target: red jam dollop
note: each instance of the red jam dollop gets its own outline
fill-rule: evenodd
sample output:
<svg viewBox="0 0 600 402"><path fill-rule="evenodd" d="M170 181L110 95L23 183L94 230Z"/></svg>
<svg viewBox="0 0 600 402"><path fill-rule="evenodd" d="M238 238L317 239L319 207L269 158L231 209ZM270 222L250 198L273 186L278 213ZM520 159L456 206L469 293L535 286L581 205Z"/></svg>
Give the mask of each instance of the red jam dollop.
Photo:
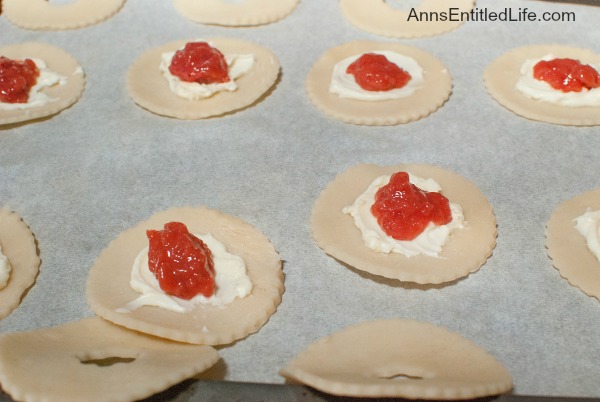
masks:
<svg viewBox="0 0 600 402"><path fill-rule="evenodd" d="M204 84L220 83L229 82L228 67L225 57L218 49L211 47L207 42L190 42L185 45L184 49L176 51L172 59L169 69L170 73L178 77L183 81Z"/></svg>
<svg viewBox="0 0 600 402"><path fill-rule="evenodd" d="M430 222L436 225L444 225L451 222L452 217L448 199L439 193L424 191L409 182L409 175L405 172L397 172L392 175L388 184L380 188L375 195L375 201L371 208L371 212L377 220L379 225L387 235L397 240L412 240L422 233Z"/></svg>
<svg viewBox="0 0 600 402"><path fill-rule="evenodd" d="M361 88L368 91L386 91L404 87L411 78L410 74L393 63L388 60L384 55L371 53L366 53L361 56L346 68L346 73L354 75L356 81Z"/></svg>
<svg viewBox="0 0 600 402"><path fill-rule="evenodd" d="M30 89L34 86L40 73L34 62L30 59L26 59L22 61L13 60L0 55L0 102L9 103L28 103Z"/></svg>
<svg viewBox="0 0 600 402"><path fill-rule="evenodd" d="M150 271L154 273L162 290L166 293L180 298L188 300L199 294L208 297L212 296L215 290L215 274L211 252L204 242L189 232L185 224L178 222L169 222L164 225L164 230L147 230L146 234L149 240L148 263Z"/></svg>
<svg viewBox="0 0 600 402"><path fill-rule="evenodd" d="M565 58L563 59L555 59L548 61L540 61L534 66L533 73L535 79L547 82L552 88L566 92L580 92L584 89L590 89L600 87L600 74L594 68L589 65L585 65L574 59Z"/></svg>

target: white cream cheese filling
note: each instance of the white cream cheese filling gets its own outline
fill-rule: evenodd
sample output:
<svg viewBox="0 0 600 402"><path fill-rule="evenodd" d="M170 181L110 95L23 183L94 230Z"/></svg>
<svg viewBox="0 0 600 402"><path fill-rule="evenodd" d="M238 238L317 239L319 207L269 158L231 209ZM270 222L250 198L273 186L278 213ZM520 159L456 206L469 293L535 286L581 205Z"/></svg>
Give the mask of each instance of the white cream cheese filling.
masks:
<svg viewBox="0 0 600 402"><path fill-rule="evenodd" d="M329 92L337 95L342 98L371 101L375 101L397 99L407 97L411 95L424 84L423 71L422 67L412 58L395 52L383 50L385 51L373 51L368 53L384 55L388 60L410 74L411 78L405 86L387 91L372 91L364 90L356 81L354 75L346 73L347 67L364 54L355 55L344 59L340 61L334 66L329 88Z"/></svg>
<svg viewBox="0 0 600 402"><path fill-rule="evenodd" d="M47 68L45 61L37 58L29 58L34 62L40 73L34 86L30 89L28 101L25 103L12 103L0 102L0 110L19 110L42 106L57 99L51 98L40 90L57 85L63 85L67 82L67 78Z"/></svg>
<svg viewBox="0 0 600 402"><path fill-rule="evenodd" d="M600 263L600 210L594 211L589 210L575 219L575 226L579 233L585 238L588 249L593 253Z"/></svg>
<svg viewBox="0 0 600 402"><path fill-rule="evenodd" d="M533 73L535 65L541 61L548 61L558 58L552 54L548 54L538 59L527 59L521 66L520 72L521 76L516 85L516 88L527 97L537 100L565 106L579 107L586 106L600 106L600 88L584 89L580 92L563 92L560 90L554 89L551 85L544 81L535 79ZM600 66L589 65L598 71L600 71Z"/></svg>
<svg viewBox="0 0 600 402"><path fill-rule="evenodd" d="M251 54L225 54L224 56L228 66L228 73L230 81L223 83L202 84L194 82L189 82L183 81L178 77L170 73L169 68L175 52L164 52L161 56L160 70L168 82L170 90L175 94L180 97L191 100L198 100L210 97L216 93L222 91L227 91L231 92L237 90L238 87L234 80L240 77L251 69L254 63L254 56ZM212 43L208 42L210 46L215 47Z"/></svg>
<svg viewBox="0 0 600 402"><path fill-rule="evenodd" d="M2 248L0 246L0 289L2 289L7 286L10 275L12 268L10 263L8 259L2 252Z"/></svg>
<svg viewBox="0 0 600 402"><path fill-rule="evenodd" d="M411 241L405 241L397 240L387 235L379 225L376 219L371 212L371 207L375 201L375 195L378 190L389 183L391 175L384 175L376 178L369 186L355 201L352 205L343 208L343 213L350 214L354 219L354 223L361 232L365 245L373 251L384 253L399 253L408 257L423 255L438 257L449 236L454 229L463 228L465 223L462 208L458 204L450 203L452 219L448 224L440 226L430 223L421 234ZM421 189L428 192L441 192L441 186L431 178L425 179L409 174L409 181Z"/></svg>
<svg viewBox="0 0 600 402"><path fill-rule="evenodd" d="M233 302L235 298L243 298L250 294L253 286L251 281L246 272L245 264L241 257L227 252L225 245L209 234L193 235L202 240L210 250L212 254L215 273L216 291L211 297L206 297L200 294L188 300L166 294L160 287L159 283L155 276L150 270L148 264L148 247L144 248L137 256L132 267L130 285L132 289L141 294L138 298L129 303L124 307L117 310L119 312L128 313L142 306L156 306L176 312L188 312L198 305L211 305L221 307Z"/></svg>

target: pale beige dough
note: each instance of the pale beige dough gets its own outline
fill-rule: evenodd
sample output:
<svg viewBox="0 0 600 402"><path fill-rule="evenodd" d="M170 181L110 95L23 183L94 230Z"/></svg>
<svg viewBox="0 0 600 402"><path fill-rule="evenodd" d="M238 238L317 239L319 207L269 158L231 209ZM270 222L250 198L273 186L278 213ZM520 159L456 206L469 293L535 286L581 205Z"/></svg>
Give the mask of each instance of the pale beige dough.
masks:
<svg viewBox="0 0 600 402"><path fill-rule="evenodd" d="M0 289L0 319L4 318L17 308L25 293L34 283L39 271L40 261L37 251L34 235L18 214L3 207L0 211L0 245L2 252L8 259L12 267L8 282L6 287Z"/></svg>
<svg viewBox="0 0 600 402"><path fill-rule="evenodd" d="M546 227L546 245L548 254L552 261L553 266L559 271L560 275L572 285L579 288L586 294L600 300L600 263L588 248L584 237L577 231L574 220L585 213L589 209L593 211L600 209L600 188L577 196L559 205L552 214Z"/></svg>
<svg viewBox="0 0 600 402"><path fill-rule="evenodd" d="M301 0L244 0L234 3L221 0L172 0L177 11L183 16L193 21L207 24L211 24L227 26L252 26L266 24L280 20L290 14Z"/></svg>
<svg viewBox="0 0 600 402"><path fill-rule="evenodd" d="M139 57L130 68L127 75L127 85L130 96L140 106L156 114L182 119L200 119L213 116L218 116L244 108L251 105L261 98L274 84L278 77L280 68L279 61L271 51L259 45L247 41L236 39L219 38L203 40L211 43L224 54L253 54L255 59L251 70L235 80L238 90L231 92L219 92L208 98L197 100L189 100L178 96L169 89L168 82L159 69L162 53L177 50L184 46L187 41L179 41L170 43L146 52Z"/></svg>
<svg viewBox="0 0 600 402"><path fill-rule="evenodd" d="M38 58L44 61L49 69L67 78L66 84L43 88L42 92L53 100L44 105L20 110L0 110L0 125L17 123L53 115L70 106L78 100L83 92L85 84L85 77L83 71L76 60L65 51L57 47L42 43L28 42L0 47L0 55L13 59Z"/></svg>
<svg viewBox="0 0 600 402"><path fill-rule="evenodd" d="M67 4L54 4L48 0L2 0L2 10L3 14L9 21L18 26L23 28L35 30L63 30L80 28L88 26L105 20L117 13L126 0L76 0Z"/></svg>
<svg viewBox="0 0 600 402"><path fill-rule="evenodd" d="M4 390L16 400L29 402L130 401L142 399L166 389L211 367L220 359L217 351L209 346L189 345L162 340L127 330L111 324L97 317L93 317L56 327L20 333L11 333L0 336L0 381Z"/></svg>
<svg viewBox="0 0 600 402"><path fill-rule="evenodd" d="M203 207L189 208L174 208L155 214L151 218L124 232L105 249L92 267L87 284L87 298L91 307L99 316L125 327L161 337L183 342L212 345L230 343L258 330L275 311L280 302L284 289L280 258L273 246L264 235L249 224L237 218ZM242 299L238 298L223 307L209 306L199 306L186 313L173 312L159 307L145 306L128 313L121 313L116 311L135 299L140 295L129 286L132 265L137 254L148 245L146 229L163 229L164 222L177 221L185 223L191 233L211 233L214 238L225 244L227 251L242 258L253 286L251 294Z"/></svg>
<svg viewBox="0 0 600 402"><path fill-rule="evenodd" d="M550 53L559 58L574 58L585 64L600 65L600 55L589 50L560 45L535 45L516 48L511 50L494 60L485 71L484 76L485 84L490 95L503 106L520 116L530 119L554 124L580 126L587 126L600 125L600 107L573 107L558 105L532 99L521 93L516 87L517 83L521 76L520 69L525 60L540 58Z"/></svg>
<svg viewBox="0 0 600 402"><path fill-rule="evenodd" d="M383 166L365 164L355 166L340 174L322 191L313 208L311 218L311 225L313 236L318 245L329 255L357 269L381 276L402 281L424 284L437 284L455 280L478 270L491 255L496 243L496 221L492 208L487 199L473 183L455 173L434 166L413 164L407 165ZM395 253L386 254L373 251L366 246L360 232L351 216L342 212L343 207L352 205L356 199L377 176L390 175L399 171L406 171L422 178L432 178L439 183L442 189L441 193L452 202L460 205L464 212L465 228L452 231L438 258L422 255L410 257Z"/></svg>
<svg viewBox="0 0 600 402"><path fill-rule="evenodd" d="M465 21L454 17L450 18L446 21L424 20L419 21L411 17L409 21L410 10L395 9L383 0L340 0L340 6L342 13L348 21L360 29L372 33L388 37L405 38L425 37L442 34L455 29ZM476 0L454 0L450 3L446 0L422 0L421 4L414 9L418 16L422 12L444 12L448 13L450 8L456 9L456 13L469 12L473 9Z"/></svg>
<svg viewBox="0 0 600 402"><path fill-rule="evenodd" d="M431 324L410 320L373 320L337 332L312 344L293 359L279 374L291 381L299 382L330 394L357 397L399 397L413 399L432 399L439 400L476 398L504 393L512 389L512 378L506 368L485 350L459 335Z"/></svg>
<svg viewBox="0 0 600 402"><path fill-rule="evenodd" d="M366 41L354 41L331 49L324 53L311 69L306 80L306 89L309 97L315 106L328 116L348 123L360 125L393 125L405 123L419 119L429 115L443 105L450 95L452 88L452 79L447 69L437 58L426 52L416 48L396 43L389 43ZM415 59L423 70L424 86L418 89L410 96L398 99L378 101L366 101L341 98L337 95L329 92L329 86L333 69L336 63L348 57L379 50L389 50Z"/></svg>

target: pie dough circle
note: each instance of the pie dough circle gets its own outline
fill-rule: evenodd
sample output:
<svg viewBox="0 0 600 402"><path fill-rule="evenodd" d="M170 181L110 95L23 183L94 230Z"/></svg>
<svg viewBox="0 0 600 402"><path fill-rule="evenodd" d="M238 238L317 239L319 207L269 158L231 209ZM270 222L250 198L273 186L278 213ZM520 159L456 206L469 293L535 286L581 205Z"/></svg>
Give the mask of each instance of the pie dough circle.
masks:
<svg viewBox="0 0 600 402"><path fill-rule="evenodd" d="M222 0L205 0L201 1L179 0L173 0L174 7L181 15L193 21L201 23L228 26L253 26L266 24L280 20L290 14L301 0L244 0L239 3L229 3Z"/></svg>
<svg viewBox="0 0 600 402"><path fill-rule="evenodd" d="M584 64L600 65L600 55L594 53L590 50L560 45L534 45L515 48L502 55L490 64L485 71L484 76L485 85L490 95L503 106L518 115L533 120L562 125L583 126L600 125L600 107L571 107L535 100L526 96L516 89L516 85L521 76L520 67L526 59L537 59L551 53L560 58L571 58L580 60Z"/></svg>
<svg viewBox="0 0 600 402"><path fill-rule="evenodd" d="M600 263L595 256L588 248L584 237L577 231L574 220L585 213L587 209L593 210L600 210L600 189L596 189L577 196L559 205L552 214L546 226L546 245L548 255L552 261L553 266L559 271L560 275L572 285L578 288L588 295L600 299Z"/></svg>
<svg viewBox="0 0 600 402"><path fill-rule="evenodd" d="M40 106L19 110L0 110L0 125L16 123L53 115L70 106L78 100L83 92L85 84L85 76L78 62L65 51L57 47L42 43L28 42L0 47L0 55L13 59L38 58L45 61L49 69L67 78L65 85L56 85L40 90L54 100Z"/></svg>
<svg viewBox="0 0 600 402"><path fill-rule="evenodd" d="M449 97L452 90L452 79L446 67L436 58L427 52L413 47L400 44L368 41L353 41L328 50L321 57L310 70L306 80L306 89L309 97L313 104L324 113L329 116L347 123L362 125L395 125L417 120L427 116L442 106ZM342 98L328 91L333 69L336 63L348 57L378 50L389 50L415 59L422 68L425 82L423 87L418 89L410 96L398 99L377 101L365 101Z"/></svg>
<svg viewBox="0 0 600 402"><path fill-rule="evenodd" d="M76 0L67 4L54 4L50 1L46 0L2 0L2 11L4 16L12 23L22 28L34 30L63 30L80 28L95 24L105 20L117 13L124 4L125 0Z"/></svg>
<svg viewBox="0 0 600 402"><path fill-rule="evenodd" d="M456 399L465 400L504 393L512 388L512 378L506 368L489 353L469 340L444 328L417 321L396 319L370 321L347 328L317 341L295 357L280 373L285 378L305 384L330 394L357 397L399 397L411 399L438 400ZM393 379L399 376L406 378Z"/></svg>
<svg viewBox="0 0 600 402"><path fill-rule="evenodd" d="M189 100L178 96L171 91L167 81L159 69L162 53L181 49L188 41L182 40L170 43L148 51L141 55L128 70L127 79L127 87L130 95L135 102L142 107L156 114L182 119L200 119L214 116L218 116L250 106L256 102L273 86L279 75L280 65L276 56L266 48L251 42L237 39L219 38L203 40L211 43L224 54L253 54L255 59L251 70L235 80L238 86L238 90L231 92L224 91L216 93L211 97L199 100Z"/></svg>
<svg viewBox="0 0 600 402"><path fill-rule="evenodd" d="M455 29L462 25L464 21L418 21L413 19L409 20L410 11L393 8L383 0L340 0L340 6L342 13L348 21L360 29L375 34L388 37L403 38L411 38L432 36L442 34ZM449 5L447 0L422 0L421 4L414 8L418 16L420 12L449 12ZM464 12L469 12L474 8L475 0L453 0L451 6L457 9L457 13Z"/></svg>
<svg viewBox="0 0 600 402"><path fill-rule="evenodd" d="M17 308L26 290L32 286L39 272L40 260L38 256L35 238L32 232L17 213L13 212L3 207L0 211L0 245L3 254L7 257L12 268L7 286L0 290L0 319L9 315L13 310Z"/></svg>
<svg viewBox="0 0 600 402"><path fill-rule="evenodd" d="M25 401L66 402L125 401L139 400L164 390L213 366L219 359L218 351L209 346L188 345L158 339L121 328L95 317L59 326L26 332L10 333L0 336L0 379L3 389L16 400ZM90 361L112 359L117 362L103 366Z"/></svg>
<svg viewBox="0 0 600 402"><path fill-rule="evenodd" d="M392 166L380 166L362 163L340 174L322 191L313 208L311 218L311 228L315 242L329 255L357 269L388 278L408 282L423 284L440 284L458 279L478 270L491 255L496 243L496 221L492 208L487 199L474 184L456 173L434 166L422 164L404 164ZM395 253L384 254L373 251L365 245L360 232L351 216L342 212L343 208L352 204L374 179L382 175L390 175L399 171L406 171L422 178L432 178L440 184L443 194L452 202L461 205L464 215L465 227L452 232L443 248L439 258L422 255L410 257Z"/></svg>
<svg viewBox="0 0 600 402"><path fill-rule="evenodd" d="M165 338L183 342L208 345L227 344L255 332L268 321L280 302L284 289L280 258L274 247L264 235L249 224L235 217L204 207L171 208L158 213L147 220L124 232L111 242L96 261L90 272L87 283L87 299L93 311L100 316L114 323L131 329ZM162 229L165 222L179 221L185 223L191 233L210 233L227 247L227 251L242 258L253 286L251 294L242 299L236 298L233 302L222 307L212 306L198 306L189 312L179 313L152 306L143 306L129 313L122 313L115 311L140 296L129 285L132 265L138 253L149 244L146 235L146 229Z"/></svg>

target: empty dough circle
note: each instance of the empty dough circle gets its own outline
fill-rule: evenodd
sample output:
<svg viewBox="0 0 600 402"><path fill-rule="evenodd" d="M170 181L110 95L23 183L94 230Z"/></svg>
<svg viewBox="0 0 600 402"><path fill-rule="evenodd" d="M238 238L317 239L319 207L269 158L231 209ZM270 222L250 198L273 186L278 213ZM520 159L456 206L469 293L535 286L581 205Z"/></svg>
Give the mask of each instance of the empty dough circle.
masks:
<svg viewBox="0 0 600 402"><path fill-rule="evenodd" d="M311 69L306 80L306 89L309 97L313 104L324 113L329 116L347 123L362 125L395 125L417 120L429 115L443 105L450 95L452 88L452 79L447 69L437 58L422 50L401 44L366 41L353 41L331 49L324 53ZM424 86L418 89L410 96L398 99L377 101L366 101L342 98L328 91L334 66L340 61L348 57L379 50L389 50L413 58L423 70Z"/></svg>
<svg viewBox="0 0 600 402"><path fill-rule="evenodd" d="M546 245L548 254L552 261L553 266L559 271L560 275L572 285L579 288L586 294L600 300L600 263L592 252L587 247L586 239L577 231L574 220L585 213L588 209L592 211L600 210L600 188L577 196L559 205L552 214L546 226Z"/></svg>
<svg viewBox="0 0 600 402"><path fill-rule="evenodd" d="M562 125L583 126L600 125L600 112L598 107L570 107L532 99L521 93L516 87L517 83L521 76L520 68L527 59L537 59L551 53L560 58L574 58L585 64L600 65L600 55L589 50L560 45L535 45L516 48L511 50L494 60L486 69L484 75L485 84L490 95L503 106L520 116L533 120Z"/></svg>
<svg viewBox="0 0 600 402"><path fill-rule="evenodd" d="M35 30L63 30L80 28L88 26L105 20L117 13L126 0L78 0L65 4L54 4L49 0L2 0L2 10L3 14L9 21L18 26L23 28Z"/></svg>
<svg viewBox="0 0 600 402"><path fill-rule="evenodd" d="M200 1L180 0L172 0L177 11L183 16L193 21L208 24L228 26L252 26L266 24L280 20L290 14L301 0L242 0L238 2L227 2L223 0L204 0Z"/></svg>
<svg viewBox="0 0 600 402"><path fill-rule="evenodd" d="M0 110L0 125L16 123L53 115L75 103L80 97L84 89L85 83L85 77L83 71L77 61L65 51L57 47L42 43L28 42L0 47L0 55L13 59L36 58L42 59L46 63L47 68L67 78L65 85L56 85L44 88L40 91L47 95L52 100L43 105L20 110Z"/></svg>
<svg viewBox="0 0 600 402"><path fill-rule="evenodd" d="M265 236L249 224L235 217L203 207L171 209L157 213L147 220L124 232L111 242L96 261L90 272L87 283L87 299L92 309L100 316L114 323L131 329L165 338L183 342L208 345L227 344L255 332L268 321L280 302L284 289L280 258L274 247ZM171 221L184 222L191 233L210 233L227 247L227 251L242 258L253 286L252 293L242 299L236 298L233 302L222 307L208 305L196 307L189 312L179 313L152 306L143 306L129 313L116 312L140 295L129 286L132 264L139 252L148 245L146 229L162 229L164 224Z"/></svg>
<svg viewBox="0 0 600 402"><path fill-rule="evenodd" d="M3 207L0 211L0 246L3 254L7 257L12 268L7 285L0 290L0 319L4 318L17 308L27 289L33 285L39 271L40 261L37 251L34 235L18 214Z"/></svg>
<svg viewBox="0 0 600 402"><path fill-rule="evenodd" d="M356 325L337 332L314 343L295 357L279 374L288 379L305 384L330 394L357 397L399 397L413 399L440 400L455 399L465 400L504 393L512 388L512 378L506 368L489 353L469 340L444 328L417 321L416 320L377 320Z"/></svg>
<svg viewBox="0 0 600 402"><path fill-rule="evenodd" d="M311 229L316 242L327 254L357 269L381 276L402 281L424 284L437 284L455 280L478 270L490 256L496 243L496 221L492 208L487 199L474 184L456 173L435 166L418 164L387 166L364 164L355 166L340 174L322 191L313 208L311 218ZM424 255L409 257L395 253L386 254L373 251L366 246L360 232L351 216L342 212L343 207L352 205L358 196L362 194L372 181L379 176L392 174L399 171L405 171L423 178L433 178L441 187L441 193L452 202L460 205L463 210L465 223L463 228L452 231L438 258Z"/></svg>
<svg viewBox="0 0 600 402"><path fill-rule="evenodd" d="M178 96L170 90L167 80L159 69L162 53L181 49L188 41L182 40L170 43L146 52L139 57L129 69L127 76L127 87L130 95L135 102L142 107L156 114L182 119L200 119L214 116L218 116L244 108L253 104L274 85L279 73L280 65L276 56L268 49L254 43L237 39L220 38L216 39L204 39L225 54L254 54L254 63L251 70L235 80L238 87L236 91L231 92L225 91L216 93L210 97L198 100L189 100Z"/></svg>
<svg viewBox="0 0 600 402"><path fill-rule="evenodd" d="M213 366L220 359L217 351L209 346L189 345L162 340L127 330L111 324L97 317L93 317L60 326L26 332L11 333L0 336L0 381L4 390L16 400L23 401L65 402L126 401L139 400L164 390Z"/></svg>
<svg viewBox="0 0 600 402"><path fill-rule="evenodd" d="M388 37L405 38L426 37L446 33L459 27L466 20L459 18L461 12L471 12L476 0L453 0L450 5L447 0L422 0L420 5L414 8L414 12L420 16L423 12L433 16L428 21L423 18L415 19L410 10L395 9L383 0L340 0L340 7L343 15L354 25L360 29L372 33ZM447 14L446 21L436 21L435 13L443 13ZM450 9L455 10L450 14Z"/></svg>

